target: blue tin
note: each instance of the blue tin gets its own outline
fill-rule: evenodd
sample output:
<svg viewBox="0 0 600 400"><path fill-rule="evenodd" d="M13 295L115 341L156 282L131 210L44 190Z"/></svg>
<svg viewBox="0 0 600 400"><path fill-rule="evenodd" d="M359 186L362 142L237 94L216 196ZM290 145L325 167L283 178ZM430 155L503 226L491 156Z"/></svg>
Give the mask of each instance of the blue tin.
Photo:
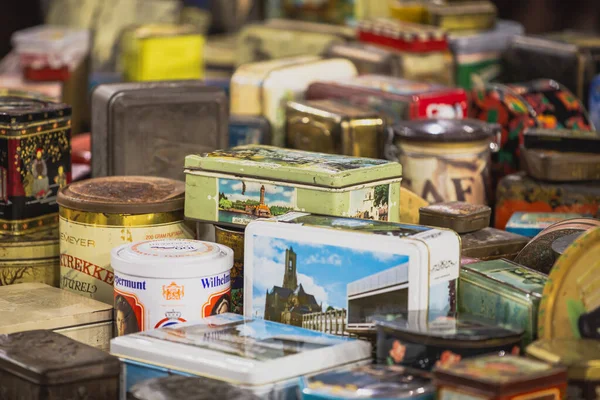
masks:
<svg viewBox="0 0 600 400"><path fill-rule="evenodd" d="M212 78L204 80L204 83L208 86L212 86L217 87L223 89L228 98L229 98L230 94L230 79L228 78Z"/></svg>
<svg viewBox="0 0 600 400"><path fill-rule="evenodd" d="M589 105L588 103L589 116L594 126L600 127L600 75L597 75L592 81L590 85L589 96Z"/></svg>
<svg viewBox="0 0 600 400"><path fill-rule="evenodd" d="M586 215L574 213L547 213L525 212L515 212L511 217L507 223L505 230L509 232L532 238L534 237L544 229L553 224L561 221L575 218L579 218L592 215Z"/></svg>
<svg viewBox="0 0 600 400"><path fill-rule="evenodd" d="M253 144L270 144L270 124L267 118L251 116L230 116L229 123L229 139L230 147Z"/></svg>

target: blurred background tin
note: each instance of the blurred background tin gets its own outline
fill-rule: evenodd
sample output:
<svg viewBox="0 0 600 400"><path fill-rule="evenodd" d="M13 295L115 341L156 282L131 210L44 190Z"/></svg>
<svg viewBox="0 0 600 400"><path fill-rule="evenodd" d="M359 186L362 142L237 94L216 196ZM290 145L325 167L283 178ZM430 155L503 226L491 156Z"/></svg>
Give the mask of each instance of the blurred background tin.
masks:
<svg viewBox="0 0 600 400"><path fill-rule="evenodd" d="M532 238L551 225L558 222L570 219L584 217L585 215L573 213L547 213L525 212L515 212L511 217L507 223L505 230L513 233Z"/></svg>
<svg viewBox="0 0 600 400"><path fill-rule="evenodd" d="M254 144L270 144L271 140L270 133L270 123L266 118L258 116L230 115L229 120L229 146L233 147L241 145Z"/></svg>
<svg viewBox="0 0 600 400"><path fill-rule="evenodd" d="M489 227L491 213L491 209L487 206L483 205L478 205L457 201L451 202L439 203L420 208L420 218L419 223L423 225L434 226L452 229L458 233L466 233L475 231Z"/></svg>
<svg viewBox="0 0 600 400"><path fill-rule="evenodd" d="M427 6L427 23L438 26L448 31L485 31L494 28L496 21L497 10L495 5L491 1L483 0L475 1L447 2L430 2Z"/></svg>

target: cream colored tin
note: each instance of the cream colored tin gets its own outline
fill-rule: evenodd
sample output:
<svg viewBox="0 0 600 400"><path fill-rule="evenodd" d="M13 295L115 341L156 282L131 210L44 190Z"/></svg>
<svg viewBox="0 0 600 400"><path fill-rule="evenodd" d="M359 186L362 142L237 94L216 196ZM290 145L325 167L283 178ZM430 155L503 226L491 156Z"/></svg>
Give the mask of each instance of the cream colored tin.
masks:
<svg viewBox="0 0 600 400"><path fill-rule="evenodd" d="M60 287L109 304L113 304L113 290L114 274L110 264L110 253L113 248L126 243L146 240L192 238L193 234L183 223L184 182L163 178L127 176L128 177L102 177L74 183L61 190L58 197L60 220Z"/></svg>

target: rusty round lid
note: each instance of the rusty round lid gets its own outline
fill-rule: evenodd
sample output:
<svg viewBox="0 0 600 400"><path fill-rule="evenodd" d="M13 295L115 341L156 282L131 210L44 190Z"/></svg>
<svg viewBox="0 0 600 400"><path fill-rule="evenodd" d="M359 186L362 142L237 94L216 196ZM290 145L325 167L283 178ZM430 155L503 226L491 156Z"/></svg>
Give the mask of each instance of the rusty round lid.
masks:
<svg viewBox="0 0 600 400"><path fill-rule="evenodd" d="M184 206L184 194L185 186L184 182L165 178L141 176L115 176L96 178L75 182L60 190L56 201L60 206L82 211L121 214L144 214L182 210Z"/></svg>
<svg viewBox="0 0 600 400"><path fill-rule="evenodd" d="M492 124L473 119L424 119L420 120L403 121L398 123L392 127L394 134L402 140L429 142L451 143L468 142L478 141L488 139L494 139L501 129L498 124Z"/></svg>

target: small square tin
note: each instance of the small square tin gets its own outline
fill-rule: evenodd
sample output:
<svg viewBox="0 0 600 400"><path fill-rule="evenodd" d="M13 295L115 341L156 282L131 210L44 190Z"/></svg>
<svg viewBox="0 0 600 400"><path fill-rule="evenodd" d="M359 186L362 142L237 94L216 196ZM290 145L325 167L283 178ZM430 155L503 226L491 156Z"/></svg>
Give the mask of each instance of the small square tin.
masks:
<svg viewBox="0 0 600 400"><path fill-rule="evenodd" d="M491 1L483 0L478 1L442 2L432 2L427 5L427 23L433 25L437 26L447 31L485 31L494 28L496 22L497 8Z"/></svg>
<svg viewBox="0 0 600 400"><path fill-rule="evenodd" d="M518 353L521 345L522 331L514 331L494 325L491 321L487 323L480 320L472 320L456 317L455 313L412 311L405 315L391 319L382 319L377 322L377 364L398 365L431 371L434 367L447 366L451 367L462 359L490 353L503 354Z"/></svg>
<svg viewBox="0 0 600 400"><path fill-rule="evenodd" d="M121 175L138 175L162 177L183 180L184 175L181 167L185 156L191 152L202 152L228 147L228 130L227 97L221 89L205 85L199 81L169 81L164 82L146 82L100 85L92 93L92 109L94 110L92 120L92 173L94 177Z"/></svg>
<svg viewBox="0 0 600 400"><path fill-rule="evenodd" d="M451 229L459 233L466 233L475 231L489 227L491 212L490 207L483 205L479 205L456 201L453 202L439 203L420 208L420 217L419 224L440 227Z"/></svg>
<svg viewBox="0 0 600 400"><path fill-rule="evenodd" d="M458 311L461 316L488 319L504 327L520 330L524 330L523 345L527 345L537 338L537 323L538 311L547 275L507 260L500 259L489 261L485 261L462 266L459 280L458 303Z"/></svg>
<svg viewBox="0 0 600 400"><path fill-rule="evenodd" d="M243 227L254 219L282 215L289 211L304 211L329 215L350 216L395 222L399 221L399 202L402 167L399 163L382 160L291 150L269 146L247 145L200 155L188 155L185 162L186 188L185 217L190 219L238 227Z"/></svg>
<svg viewBox="0 0 600 400"><path fill-rule="evenodd" d="M243 116L231 115L229 118L229 146L234 147L242 145L256 144L269 145L271 141L270 133L271 129L269 121L265 117L251 116Z"/></svg>
<svg viewBox="0 0 600 400"><path fill-rule="evenodd" d="M173 375L201 376L230 383L239 388L249 390L261 398L292 400L297 398L299 377L343 366L348 367L370 363L371 346L368 342L335 336L263 320L247 318L234 314L226 313L209 317L195 322L122 336L111 340L111 353L119 357L124 365L121 393L121 398L125 398L125 392L131 390L132 386L150 378Z"/></svg>
<svg viewBox="0 0 600 400"><path fill-rule="evenodd" d="M460 246L458 234L449 230L434 229L422 226L301 213L289 213L273 220L250 222L245 233L244 315L342 335L346 335L348 331L368 333L373 330L375 319L379 316L397 315L410 310L455 310L456 281L459 271Z"/></svg>
<svg viewBox="0 0 600 400"><path fill-rule="evenodd" d="M440 367L434 371L434 379L439 399L474 398L484 400L517 400L532 399L557 400L564 399L566 394L566 372L564 368L554 367L541 362L514 356L504 356L490 355L465 360L455 365Z"/></svg>
<svg viewBox="0 0 600 400"><path fill-rule="evenodd" d="M574 213L548 213L526 212L515 212L510 218L506 225L505 230L513 233L532 238L551 225L557 222L570 219L583 217L585 215Z"/></svg>
<svg viewBox="0 0 600 400"><path fill-rule="evenodd" d="M67 185L71 180L71 147L70 143L71 131L71 107L65 104L51 102L44 100L21 96L22 92L13 92L9 90L0 96L0 234L10 234L17 235L56 226L58 222L58 207L56 203L56 196L59 189Z"/></svg>
<svg viewBox="0 0 600 400"><path fill-rule="evenodd" d="M119 383L120 363L118 359L103 351L96 349L54 332L43 330L34 330L25 332L14 333L0 337L0 391L5 399L54 400L83 398L91 400L117 399L119 392Z"/></svg>
<svg viewBox="0 0 600 400"><path fill-rule="evenodd" d="M302 102L287 102L286 119L287 144L290 148L308 151L316 151L333 154L339 154L357 157L381 158L383 152L384 132L384 121L376 111L357 107L330 99Z"/></svg>
<svg viewBox="0 0 600 400"><path fill-rule="evenodd" d="M521 249L529 242L529 238L524 236L489 227L477 231L461 235L462 249L462 256L477 258L481 260L492 260L501 258L505 258L510 260L514 259Z"/></svg>

